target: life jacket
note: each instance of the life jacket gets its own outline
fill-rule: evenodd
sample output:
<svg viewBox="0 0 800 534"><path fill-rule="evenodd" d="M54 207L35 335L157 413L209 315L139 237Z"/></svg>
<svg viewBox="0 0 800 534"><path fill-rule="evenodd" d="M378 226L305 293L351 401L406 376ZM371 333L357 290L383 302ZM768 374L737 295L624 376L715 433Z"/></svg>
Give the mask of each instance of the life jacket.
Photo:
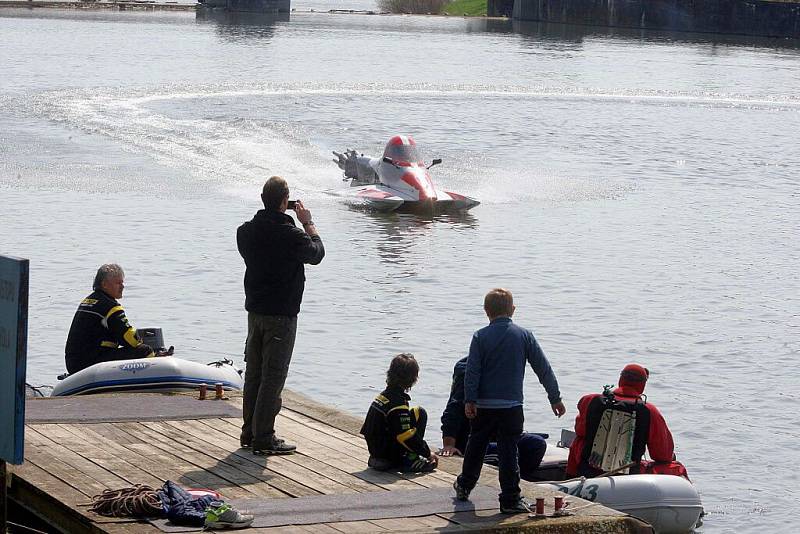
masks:
<svg viewBox="0 0 800 534"><path fill-rule="evenodd" d="M606 386L602 395L595 397L589 404L587 413L586 436L577 473L584 476L595 476L621 467L632 462L637 465L617 471L621 474L639 472L638 466L645 452L650 426L650 412L645 401L640 398L619 398L614 395L610 386Z"/></svg>

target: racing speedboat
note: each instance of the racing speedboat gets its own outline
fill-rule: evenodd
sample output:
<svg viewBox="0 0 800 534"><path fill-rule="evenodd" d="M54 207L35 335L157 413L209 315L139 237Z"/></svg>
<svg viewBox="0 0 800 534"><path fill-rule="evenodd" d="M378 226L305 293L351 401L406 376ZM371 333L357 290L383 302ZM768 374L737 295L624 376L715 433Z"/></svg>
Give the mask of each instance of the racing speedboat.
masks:
<svg viewBox="0 0 800 534"><path fill-rule="evenodd" d="M345 181L350 181L350 188L343 195L351 205L366 207L373 210L386 212L398 210L445 212L468 210L478 205L479 201L457 193L442 190L435 187L428 171L433 166L441 163L442 159L434 159L427 167L419 153L415 142L411 137L398 135L390 138L380 159L357 154L355 150L347 150L343 153L333 152L336 157L334 161L344 171Z"/></svg>

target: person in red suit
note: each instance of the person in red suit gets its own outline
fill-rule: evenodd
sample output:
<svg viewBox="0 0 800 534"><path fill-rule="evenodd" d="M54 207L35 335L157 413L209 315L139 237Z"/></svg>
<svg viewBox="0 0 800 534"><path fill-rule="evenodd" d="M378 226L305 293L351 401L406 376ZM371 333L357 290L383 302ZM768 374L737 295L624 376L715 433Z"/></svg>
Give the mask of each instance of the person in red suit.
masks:
<svg viewBox="0 0 800 534"><path fill-rule="evenodd" d="M664 418L656 406L648 402L643 392L649 376L649 370L638 364L632 363L625 366L621 372L617 388L610 390L610 386L604 393L585 394L578 403L578 413L575 423L576 436L570 447L569 457L566 471L568 476L596 476L605 472L600 467L597 451L593 449L598 429L605 410L617 410L630 414L635 414L635 419L630 461L635 464L630 469L630 473L654 473L673 474L688 477L682 464L675 461L673 438ZM642 461L646 448L652 461Z"/></svg>

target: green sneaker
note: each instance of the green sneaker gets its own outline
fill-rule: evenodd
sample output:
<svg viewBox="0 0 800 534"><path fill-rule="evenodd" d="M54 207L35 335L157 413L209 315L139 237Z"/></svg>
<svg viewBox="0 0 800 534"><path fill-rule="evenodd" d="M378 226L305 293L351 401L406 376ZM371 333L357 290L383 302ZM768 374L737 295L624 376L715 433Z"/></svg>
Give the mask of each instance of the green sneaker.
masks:
<svg viewBox="0 0 800 534"><path fill-rule="evenodd" d="M228 504L216 501L206 508L205 527L209 529L240 529L249 527L254 520L254 516L250 514L242 514Z"/></svg>

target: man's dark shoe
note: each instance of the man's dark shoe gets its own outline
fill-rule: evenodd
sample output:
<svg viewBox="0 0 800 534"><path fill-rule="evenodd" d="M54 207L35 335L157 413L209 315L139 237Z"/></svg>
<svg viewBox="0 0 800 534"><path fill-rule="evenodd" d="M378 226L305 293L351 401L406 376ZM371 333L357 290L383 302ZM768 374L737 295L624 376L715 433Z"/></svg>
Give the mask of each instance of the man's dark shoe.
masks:
<svg viewBox="0 0 800 534"><path fill-rule="evenodd" d="M275 438L266 445L262 446L254 444L252 446L252 451L254 455L284 455L296 453L296 446L292 444L286 443L283 439Z"/></svg>
<svg viewBox="0 0 800 534"><path fill-rule="evenodd" d="M456 499L460 501L467 501L469 498L470 490L468 490L459 484L458 479L456 479L453 484L453 487L456 493Z"/></svg>
<svg viewBox="0 0 800 534"><path fill-rule="evenodd" d="M252 445L252 439L250 439L240 438L240 448L245 449L250 449Z"/></svg>
<svg viewBox="0 0 800 534"><path fill-rule="evenodd" d="M529 505L521 498L516 501L509 503L500 503L500 509L501 513L506 514L513 514L530 513L531 511Z"/></svg>

